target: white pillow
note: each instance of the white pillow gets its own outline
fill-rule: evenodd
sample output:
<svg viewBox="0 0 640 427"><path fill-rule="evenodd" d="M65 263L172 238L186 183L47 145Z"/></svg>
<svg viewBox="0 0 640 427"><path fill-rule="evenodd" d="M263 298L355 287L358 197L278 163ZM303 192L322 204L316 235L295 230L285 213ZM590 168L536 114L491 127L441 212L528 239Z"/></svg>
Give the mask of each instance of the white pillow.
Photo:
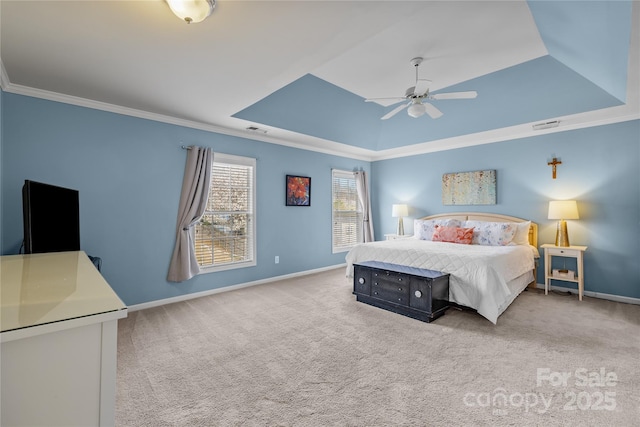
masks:
<svg viewBox="0 0 640 427"><path fill-rule="evenodd" d="M504 246L511 243L517 230L517 223L496 222L474 221L466 221L463 226L467 228L474 227L474 234L472 244L495 246Z"/></svg>
<svg viewBox="0 0 640 427"><path fill-rule="evenodd" d="M428 220L414 219L414 238L422 240L427 240L431 241L435 230L435 226L438 225L450 227L460 227L462 223L460 220L454 219L440 219Z"/></svg>
<svg viewBox="0 0 640 427"><path fill-rule="evenodd" d="M525 221L527 222L515 223L517 230L510 244L511 245L529 245L529 232L531 221Z"/></svg>

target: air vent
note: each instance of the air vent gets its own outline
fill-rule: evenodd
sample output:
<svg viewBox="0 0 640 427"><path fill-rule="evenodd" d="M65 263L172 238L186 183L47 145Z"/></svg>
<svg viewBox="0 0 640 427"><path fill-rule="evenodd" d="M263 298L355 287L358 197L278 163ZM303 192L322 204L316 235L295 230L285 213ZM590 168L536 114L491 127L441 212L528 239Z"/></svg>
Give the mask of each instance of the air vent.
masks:
<svg viewBox="0 0 640 427"><path fill-rule="evenodd" d="M266 134L267 132L267 130L262 129L255 126L250 126L244 129L251 132L258 133Z"/></svg>
<svg viewBox="0 0 640 427"><path fill-rule="evenodd" d="M556 121L551 121L534 124L532 127L534 131L558 127L560 122L559 120L554 120Z"/></svg>

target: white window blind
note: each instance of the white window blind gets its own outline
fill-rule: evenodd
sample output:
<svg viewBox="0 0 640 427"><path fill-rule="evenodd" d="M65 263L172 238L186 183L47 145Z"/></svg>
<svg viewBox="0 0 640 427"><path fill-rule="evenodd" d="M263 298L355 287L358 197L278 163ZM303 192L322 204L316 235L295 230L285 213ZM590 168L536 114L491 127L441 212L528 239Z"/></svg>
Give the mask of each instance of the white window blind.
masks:
<svg viewBox="0 0 640 427"><path fill-rule="evenodd" d="M215 153L211 177L211 187L205 213L195 228L195 235L196 257L200 266L205 270L214 271L256 265L255 196L255 159L230 155Z"/></svg>
<svg viewBox="0 0 640 427"><path fill-rule="evenodd" d="M337 170L332 170L332 249L333 253L348 251L354 245L363 241L362 232L362 212L358 202L355 176L353 172Z"/></svg>

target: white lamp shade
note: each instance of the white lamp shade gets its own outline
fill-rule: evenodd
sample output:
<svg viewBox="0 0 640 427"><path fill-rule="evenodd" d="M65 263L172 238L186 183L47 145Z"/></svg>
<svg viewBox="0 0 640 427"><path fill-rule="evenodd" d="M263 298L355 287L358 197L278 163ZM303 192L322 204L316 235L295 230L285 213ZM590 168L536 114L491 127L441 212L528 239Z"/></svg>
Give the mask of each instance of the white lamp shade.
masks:
<svg viewBox="0 0 640 427"><path fill-rule="evenodd" d="M166 0L173 13L181 19L189 23L197 23L202 21L208 17L212 12L215 6L215 0Z"/></svg>
<svg viewBox="0 0 640 427"><path fill-rule="evenodd" d="M579 219L577 204L575 200L569 200L565 201L549 201L548 219Z"/></svg>
<svg viewBox="0 0 640 427"><path fill-rule="evenodd" d="M408 216L408 206L405 204L395 204L393 205L392 206L392 217L404 217Z"/></svg>

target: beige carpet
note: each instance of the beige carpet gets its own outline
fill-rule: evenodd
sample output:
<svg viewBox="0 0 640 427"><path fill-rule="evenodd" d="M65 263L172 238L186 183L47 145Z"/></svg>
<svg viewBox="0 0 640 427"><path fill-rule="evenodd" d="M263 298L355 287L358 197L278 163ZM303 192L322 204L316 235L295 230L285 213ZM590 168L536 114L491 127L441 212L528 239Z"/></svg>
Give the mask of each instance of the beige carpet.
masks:
<svg viewBox="0 0 640 427"><path fill-rule="evenodd" d="M431 325L357 302L342 268L325 273L258 286L136 312L119 322L117 401L117 426L443 426L447 425L640 426L640 307L585 297L582 303L574 296L525 291L499 319L496 327L476 313L451 310Z"/></svg>

